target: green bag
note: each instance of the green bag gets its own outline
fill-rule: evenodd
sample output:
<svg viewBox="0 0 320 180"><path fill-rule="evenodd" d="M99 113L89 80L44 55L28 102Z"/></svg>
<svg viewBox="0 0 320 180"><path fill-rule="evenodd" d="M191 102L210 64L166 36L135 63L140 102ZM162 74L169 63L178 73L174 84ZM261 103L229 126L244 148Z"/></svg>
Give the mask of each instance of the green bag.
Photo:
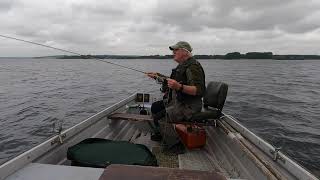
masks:
<svg viewBox="0 0 320 180"><path fill-rule="evenodd" d="M89 167L104 168L111 164L139 165L146 166L158 166L157 160L154 154L145 146L141 144L135 144L125 141L114 141L105 139L95 138L89 138L73 146L68 148L67 155L68 160L71 160L71 165L76 166Z"/></svg>

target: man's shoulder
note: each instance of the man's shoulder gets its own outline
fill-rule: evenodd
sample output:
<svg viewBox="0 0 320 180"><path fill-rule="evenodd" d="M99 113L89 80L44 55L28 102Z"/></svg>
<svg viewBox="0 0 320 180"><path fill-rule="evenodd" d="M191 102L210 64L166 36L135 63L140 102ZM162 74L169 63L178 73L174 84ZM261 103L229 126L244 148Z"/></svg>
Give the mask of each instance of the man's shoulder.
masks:
<svg viewBox="0 0 320 180"><path fill-rule="evenodd" d="M189 65L188 69L197 69L202 68L202 66L199 61L198 61L195 59L193 59L191 63Z"/></svg>
<svg viewBox="0 0 320 180"><path fill-rule="evenodd" d="M201 71L199 70L203 69L201 65L197 60L192 57L192 58L185 62L184 64L178 65L178 68L176 69L185 69L187 71Z"/></svg>

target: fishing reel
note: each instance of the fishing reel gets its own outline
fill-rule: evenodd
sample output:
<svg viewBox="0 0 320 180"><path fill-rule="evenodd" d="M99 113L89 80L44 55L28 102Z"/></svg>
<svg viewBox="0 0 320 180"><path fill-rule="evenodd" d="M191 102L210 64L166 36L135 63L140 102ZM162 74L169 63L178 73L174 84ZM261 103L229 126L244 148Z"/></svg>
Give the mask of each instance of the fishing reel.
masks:
<svg viewBox="0 0 320 180"><path fill-rule="evenodd" d="M167 79L169 77L163 76L157 76L153 79L155 79L157 83L162 85L162 87L160 89L161 92L164 93L168 92L169 89Z"/></svg>

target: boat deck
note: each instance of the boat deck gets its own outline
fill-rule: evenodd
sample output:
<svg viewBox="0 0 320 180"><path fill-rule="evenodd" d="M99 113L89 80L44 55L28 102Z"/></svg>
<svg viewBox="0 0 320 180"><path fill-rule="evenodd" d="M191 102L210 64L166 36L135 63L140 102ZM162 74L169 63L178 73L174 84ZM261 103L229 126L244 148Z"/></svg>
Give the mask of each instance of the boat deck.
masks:
<svg viewBox="0 0 320 180"><path fill-rule="evenodd" d="M186 153L174 156L170 154L162 152L161 147L161 143L152 141L150 139L151 133L149 128L142 122L136 122L123 121L118 124L117 122L114 126L110 123L110 128L122 128L111 132L104 138L108 139L119 140L123 140L145 145L158 156L160 168L175 168L187 170L205 171L212 172L217 172L228 178L232 176L226 172L218 161L212 161L212 156L210 159L206 148L191 150L187 150ZM7 178L7 180L32 180L43 179L52 180L50 179L83 180L88 179L92 180L99 179L105 169L69 166L70 162L67 160L61 165L57 165L34 163L28 165Z"/></svg>
<svg viewBox="0 0 320 180"><path fill-rule="evenodd" d="M31 163L22 169L7 178L7 180L44 180L42 179L51 180L61 179L70 180L98 180L103 173L105 169L97 168L77 167L73 166L65 165L39 164L41 163ZM222 168L219 165L219 163L215 163L209 160L207 156L203 151L199 149L200 150L189 150L184 154L180 154L175 161L177 160L176 165L179 167L174 167L172 160L173 154L161 153L162 159L167 159L166 162L160 162L160 167L165 168L177 168L187 170L197 170L211 172L217 172L227 177L231 177L226 173L228 172L223 172ZM137 131L133 132L131 137L126 134L118 139L121 140L128 138L131 142L145 144L152 150L161 151L160 143L151 141L150 138L150 132L145 132ZM112 137L111 133L108 137ZM69 164L67 161L65 164Z"/></svg>

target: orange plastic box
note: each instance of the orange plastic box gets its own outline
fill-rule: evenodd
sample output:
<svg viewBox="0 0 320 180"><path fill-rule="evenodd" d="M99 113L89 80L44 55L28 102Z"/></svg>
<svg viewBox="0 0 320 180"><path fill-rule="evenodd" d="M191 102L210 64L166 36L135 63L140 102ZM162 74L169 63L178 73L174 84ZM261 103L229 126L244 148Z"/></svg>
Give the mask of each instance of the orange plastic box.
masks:
<svg viewBox="0 0 320 180"><path fill-rule="evenodd" d="M199 148L204 146L206 143L206 132L204 128L196 125L192 125L176 124L175 127L176 131L179 135L183 144L189 149Z"/></svg>

